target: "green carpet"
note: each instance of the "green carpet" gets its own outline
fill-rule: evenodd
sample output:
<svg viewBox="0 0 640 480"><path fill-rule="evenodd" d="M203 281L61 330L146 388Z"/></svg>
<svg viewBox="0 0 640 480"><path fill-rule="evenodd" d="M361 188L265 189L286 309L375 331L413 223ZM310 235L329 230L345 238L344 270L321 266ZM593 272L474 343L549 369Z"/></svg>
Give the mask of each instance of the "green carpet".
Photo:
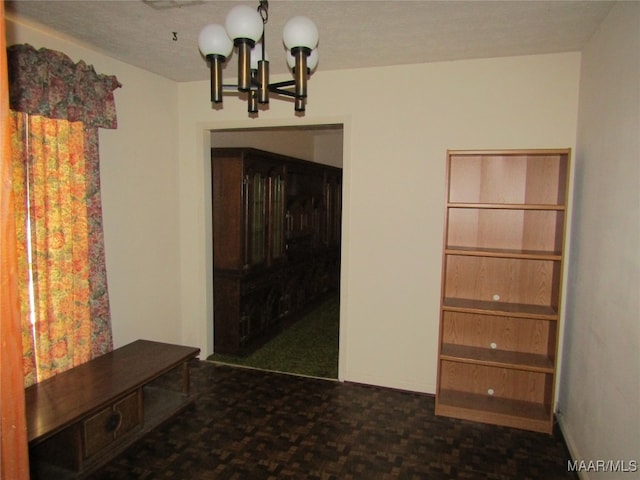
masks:
<svg viewBox="0 0 640 480"><path fill-rule="evenodd" d="M220 354L211 355L208 360L217 362L316 377L337 379L338 373L339 304L339 296L335 295L321 303L318 307L309 312L259 349L245 357Z"/></svg>

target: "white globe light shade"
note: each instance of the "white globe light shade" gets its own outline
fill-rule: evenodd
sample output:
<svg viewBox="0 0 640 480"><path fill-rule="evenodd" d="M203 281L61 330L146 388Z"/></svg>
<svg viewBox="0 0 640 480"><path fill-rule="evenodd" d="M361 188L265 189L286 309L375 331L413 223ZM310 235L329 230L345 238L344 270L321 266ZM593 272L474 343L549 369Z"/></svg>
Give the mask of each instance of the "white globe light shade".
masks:
<svg viewBox="0 0 640 480"><path fill-rule="evenodd" d="M264 26L262 18L256 10L246 5L237 5L230 10L226 18L225 26L228 34L231 39L245 38L250 39L256 42L262 37Z"/></svg>
<svg viewBox="0 0 640 480"><path fill-rule="evenodd" d="M308 55L307 60L307 69L312 72L318 66L319 58L318 49L316 48ZM295 67L295 56L289 51L286 55L286 60L289 68L294 69Z"/></svg>
<svg viewBox="0 0 640 480"><path fill-rule="evenodd" d="M302 16L297 16L290 19L286 24L283 30L283 41L288 50L298 47L305 47L312 50L318 45L319 35L317 27L313 21L306 17Z"/></svg>
<svg viewBox="0 0 640 480"><path fill-rule="evenodd" d="M199 48L202 54L206 56L211 54L215 54L227 57L230 55L233 49L233 42L228 36L226 31L222 25L215 24L211 24L204 27L199 33L198 42Z"/></svg>
<svg viewBox="0 0 640 480"><path fill-rule="evenodd" d="M257 42L251 51L250 60L250 67L253 71L258 69L258 61L263 60L262 55L262 42ZM265 56L264 60L267 61L269 60L268 54L265 50Z"/></svg>

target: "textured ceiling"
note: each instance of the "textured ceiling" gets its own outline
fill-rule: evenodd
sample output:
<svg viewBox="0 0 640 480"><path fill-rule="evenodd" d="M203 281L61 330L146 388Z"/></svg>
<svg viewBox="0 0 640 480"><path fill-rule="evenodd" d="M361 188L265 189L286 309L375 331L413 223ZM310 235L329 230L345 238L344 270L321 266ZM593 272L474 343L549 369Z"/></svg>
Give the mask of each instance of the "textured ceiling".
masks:
<svg viewBox="0 0 640 480"><path fill-rule="evenodd" d="M266 43L273 74L286 72L281 34L284 23L293 15L305 15L315 20L320 32L320 70L333 70L463 59L579 51L608 13L614 2L596 1L375 1L318 0L296 1L270 0L269 21L266 28ZM117 59L177 81L205 80L209 78L208 66L197 49L197 37L201 28L209 23L223 23L229 9L240 2L256 7L258 2L191 0L79 0L63 1L7 0L5 4L8 17L45 26Z"/></svg>

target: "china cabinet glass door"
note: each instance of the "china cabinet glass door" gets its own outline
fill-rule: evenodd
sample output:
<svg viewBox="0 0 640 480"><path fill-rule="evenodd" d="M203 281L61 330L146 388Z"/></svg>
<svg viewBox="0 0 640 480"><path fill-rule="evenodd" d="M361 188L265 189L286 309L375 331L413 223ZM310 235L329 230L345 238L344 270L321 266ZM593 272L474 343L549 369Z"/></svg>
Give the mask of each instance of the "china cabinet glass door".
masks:
<svg viewBox="0 0 640 480"><path fill-rule="evenodd" d="M284 175L280 172L271 176L271 194L270 207L271 211L270 226L270 251L271 261L276 261L282 258L285 250L284 233L285 185Z"/></svg>
<svg viewBox="0 0 640 480"><path fill-rule="evenodd" d="M260 172L250 172L245 177L245 258L247 267L257 266L265 261L266 222L266 214L265 210L266 202L266 176Z"/></svg>

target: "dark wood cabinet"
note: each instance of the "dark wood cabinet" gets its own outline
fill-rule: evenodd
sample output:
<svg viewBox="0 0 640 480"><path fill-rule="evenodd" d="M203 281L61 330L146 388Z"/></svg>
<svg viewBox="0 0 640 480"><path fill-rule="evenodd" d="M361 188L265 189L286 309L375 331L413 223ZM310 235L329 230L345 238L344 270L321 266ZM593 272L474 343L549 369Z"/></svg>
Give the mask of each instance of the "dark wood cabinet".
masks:
<svg viewBox="0 0 640 480"><path fill-rule="evenodd" d="M213 148L212 153L214 311L214 352L235 354L249 351L262 341L272 335L330 290L338 290L340 261L342 169L250 148Z"/></svg>
<svg viewBox="0 0 640 480"><path fill-rule="evenodd" d="M61 480L83 478L121 453L146 434L193 404L195 397L190 391L189 362L199 354L198 348L142 340L138 340L29 387L25 391L25 404L29 446L30 478L37 480Z"/></svg>

